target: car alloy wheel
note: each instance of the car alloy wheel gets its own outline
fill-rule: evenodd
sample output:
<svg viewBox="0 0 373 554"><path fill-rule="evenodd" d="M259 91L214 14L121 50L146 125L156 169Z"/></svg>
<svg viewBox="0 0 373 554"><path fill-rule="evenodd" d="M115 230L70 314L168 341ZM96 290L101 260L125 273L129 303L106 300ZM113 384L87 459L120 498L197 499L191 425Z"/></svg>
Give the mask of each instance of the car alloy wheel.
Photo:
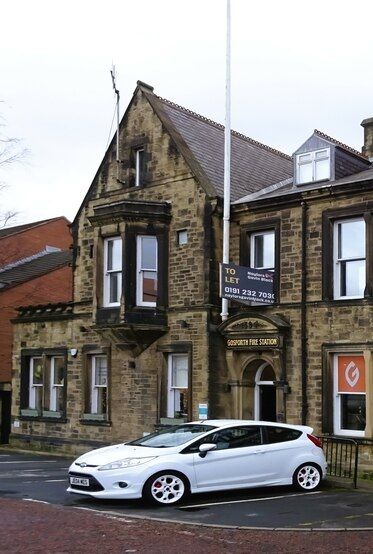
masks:
<svg viewBox="0 0 373 554"><path fill-rule="evenodd" d="M312 491L316 490L319 486L321 482L321 473L319 469L316 465L309 463L301 465L295 472L293 479L294 485L299 489L305 491Z"/></svg>
<svg viewBox="0 0 373 554"><path fill-rule="evenodd" d="M164 505L174 504L180 501L187 494L188 488L185 480L181 474L168 472L163 474L163 472L154 475L147 481L144 487L144 498L151 501L153 503Z"/></svg>

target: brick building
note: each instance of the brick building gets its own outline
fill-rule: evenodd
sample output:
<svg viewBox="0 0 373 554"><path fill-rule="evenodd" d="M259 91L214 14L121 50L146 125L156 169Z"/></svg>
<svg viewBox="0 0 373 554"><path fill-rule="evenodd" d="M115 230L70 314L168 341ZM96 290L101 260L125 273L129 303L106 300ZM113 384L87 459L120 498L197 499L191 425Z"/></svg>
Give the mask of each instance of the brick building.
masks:
<svg viewBox="0 0 373 554"><path fill-rule="evenodd" d="M68 265L71 261L71 253L69 249L71 242L71 235L68 227L69 223L64 217L51 219L18 226L5 228L0 231L0 442L8 442L10 426L10 412L13 332L11 320L17 313L16 308L24 304L32 304L64 302L71 300L72 292L71 269Z"/></svg>
<svg viewBox="0 0 373 554"><path fill-rule="evenodd" d="M15 322L14 364L13 443L81 450L93 445L129 439L160 425L198 418L201 405L207 404L209 416L264 419L311 424L317 431L372 437L371 381L372 377L369 331L372 322L370 242L373 170L367 157L317 131L292 158L233 131L232 135L232 196L231 257L233 263L275 271L275 303L269 306L231 303L229 318L222 324L218 286L222 238L223 159L224 127L155 95L152 88L140 81L120 125L118 154L113 140L73 223L74 245L74 301L58 310L23 308ZM64 378L62 386L50 386L51 368L57 364ZM44 375L41 383L32 382L35 368ZM368 120L365 153L370 156ZM351 249L350 232L359 248Z"/></svg>

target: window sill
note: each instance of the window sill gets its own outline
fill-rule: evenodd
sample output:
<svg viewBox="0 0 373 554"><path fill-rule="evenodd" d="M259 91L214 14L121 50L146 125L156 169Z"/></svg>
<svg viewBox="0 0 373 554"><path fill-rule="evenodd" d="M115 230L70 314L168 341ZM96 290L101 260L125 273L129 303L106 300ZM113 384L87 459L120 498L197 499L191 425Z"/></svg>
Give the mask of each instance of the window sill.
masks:
<svg viewBox="0 0 373 554"><path fill-rule="evenodd" d="M83 414L79 421L82 425L88 425L111 426L111 421L109 421L106 415L100 414Z"/></svg>
<svg viewBox="0 0 373 554"><path fill-rule="evenodd" d="M179 425L187 422L188 420L188 418L187 417L183 417L177 418L165 417L167 418L160 418L160 425L164 425L168 426L171 425Z"/></svg>

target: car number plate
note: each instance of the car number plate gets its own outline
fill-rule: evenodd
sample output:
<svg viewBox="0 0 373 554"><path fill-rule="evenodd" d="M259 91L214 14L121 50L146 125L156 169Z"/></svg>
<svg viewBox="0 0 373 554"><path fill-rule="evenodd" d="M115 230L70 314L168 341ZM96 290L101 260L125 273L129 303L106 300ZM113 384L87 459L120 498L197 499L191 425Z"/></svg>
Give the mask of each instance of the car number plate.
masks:
<svg viewBox="0 0 373 554"><path fill-rule="evenodd" d="M89 480L88 478L70 477L70 484L72 485L89 486Z"/></svg>

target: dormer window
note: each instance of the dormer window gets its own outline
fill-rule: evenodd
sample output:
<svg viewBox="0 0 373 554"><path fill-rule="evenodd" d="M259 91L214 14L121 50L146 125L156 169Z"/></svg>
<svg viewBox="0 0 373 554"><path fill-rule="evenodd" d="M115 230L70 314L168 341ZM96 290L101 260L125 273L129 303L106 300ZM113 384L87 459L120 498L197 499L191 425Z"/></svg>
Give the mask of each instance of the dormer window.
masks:
<svg viewBox="0 0 373 554"><path fill-rule="evenodd" d="M301 184L330 179L330 148L324 149L306 153L301 153L296 156L296 183Z"/></svg>

